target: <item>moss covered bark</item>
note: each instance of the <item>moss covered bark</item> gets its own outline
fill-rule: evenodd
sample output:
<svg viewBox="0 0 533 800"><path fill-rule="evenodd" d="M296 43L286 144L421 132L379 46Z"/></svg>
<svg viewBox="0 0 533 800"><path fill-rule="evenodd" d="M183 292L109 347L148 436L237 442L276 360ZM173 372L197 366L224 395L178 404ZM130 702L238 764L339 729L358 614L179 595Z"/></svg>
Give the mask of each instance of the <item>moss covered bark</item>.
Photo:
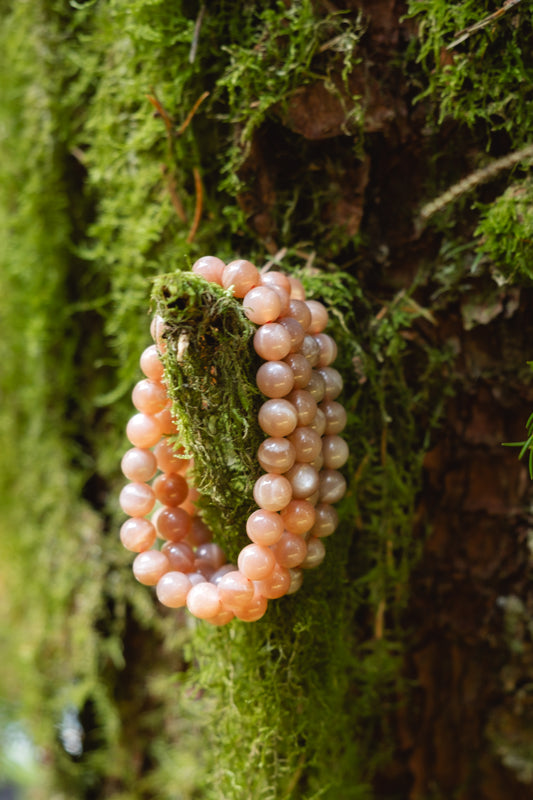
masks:
<svg viewBox="0 0 533 800"><path fill-rule="evenodd" d="M0 492L3 507L0 571L3 718L20 722L39 748L31 798L225 798L469 798L527 797L531 790L530 719L527 698L531 637L529 486L526 471L501 441L520 441L533 399L530 374L531 196L528 155L504 160L527 146L531 127L531 11L524 1L483 23L498 6L489 2L377 2L166 3L161 0L77 2L2 0L0 40L0 352ZM183 290L182 270L206 253L275 263L302 276L312 294L330 305L346 387L349 491L324 564L297 595L274 603L260 623L213 630L156 606L150 591L135 584L118 541L119 462L139 354L146 344L149 305ZM254 468L242 448L242 429L255 441L253 384L236 397L223 397L223 417L238 429L230 479L217 486L215 473L204 475L216 501L211 521L226 507L225 544L237 550ZM236 335L246 333L223 306L222 359L232 360ZM210 442L186 421L185 440ZM179 404L178 375L172 388Z"/></svg>

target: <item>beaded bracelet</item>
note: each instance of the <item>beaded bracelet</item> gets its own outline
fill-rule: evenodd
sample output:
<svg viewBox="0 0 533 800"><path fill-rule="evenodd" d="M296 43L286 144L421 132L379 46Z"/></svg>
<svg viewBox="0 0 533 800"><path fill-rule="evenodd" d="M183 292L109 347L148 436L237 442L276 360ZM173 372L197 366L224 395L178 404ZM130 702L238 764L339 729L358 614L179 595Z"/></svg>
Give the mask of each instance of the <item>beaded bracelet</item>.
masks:
<svg viewBox="0 0 533 800"><path fill-rule="evenodd" d="M255 376L259 390L267 397L258 414L259 425L267 437L258 448L257 459L264 473L256 482L252 493L258 508L247 519L246 531L251 542L240 551L237 565L229 564L221 547L212 541L212 534L196 512L197 493L185 476L192 463L173 450L167 436L178 433L171 414L160 355L166 351L164 319L154 316L150 331L155 342L144 351L139 362L145 378L137 383L131 397L138 412L128 422L126 434L133 447L124 454L121 466L130 483L123 488L119 500L122 510L131 517L121 526L120 537L126 549L138 553L132 566L135 577L143 584L155 586L159 602L171 608L187 607L194 616L222 626L235 617L244 621L256 621L264 615L268 601L297 591L303 582L303 570L319 566L325 555L323 539L333 533L339 521L333 505L345 495L346 481L338 470L348 459L348 444L339 435L346 423L346 411L336 399L344 386L340 374L331 365L338 353L334 339L325 332L329 313L320 302L305 299L305 290L299 279L274 271L260 273L252 263L241 259L227 264L213 256L199 259L193 266L193 272L228 290L243 302L244 315L257 326L252 346L263 361ZM164 541L159 549L154 546L158 539Z"/></svg>

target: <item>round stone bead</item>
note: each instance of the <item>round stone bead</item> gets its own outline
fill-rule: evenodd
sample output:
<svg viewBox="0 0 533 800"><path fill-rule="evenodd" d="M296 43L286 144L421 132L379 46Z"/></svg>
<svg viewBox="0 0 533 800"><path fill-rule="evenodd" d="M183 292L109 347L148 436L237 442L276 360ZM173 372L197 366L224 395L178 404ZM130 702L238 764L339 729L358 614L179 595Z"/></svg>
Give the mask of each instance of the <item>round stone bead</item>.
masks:
<svg viewBox="0 0 533 800"><path fill-rule="evenodd" d="M155 345L151 345L145 349L141 355L140 364L141 369L148 379L152 379L150 380L161 382L164 375L164 368L157 348Z"/></svg>
<svg viewBox="0 0 533 800"><path fill-rule="evenodd" d="M279 317L284 317L289 313L290 298L289 293L280 286L276 285L272 285L268 287L277 293L280 303L280 310Z"/></svg>
<svg viewBox="0 0 533 800"><path fill-rule="evenodd" d="M307 544L302 536L285 531L280 540L276 544L272 546L272 551L279 565L286 568L292 568L300 565L306 556L307 550Z"/></svg>
<svg viewBox="0 0 533 800"><path fill-rule="evenodd" d="M336 510L332 505L320 503L315 507L315 523L311 531L313 536L321 538L331 535L336 529L338 525L338 514Z"/></svg>
<svg viewBox="0 0 533 800"><path fill-rule="evenodd" d="M302 327L305 332L307 332L311 323L311 314L306 303L303 301L292 299L289 304L289 311L288 315L297 321Z"/></svg>
<svg viewBox="0 0 533 800"><path fill-rule="evenodd" d="M295 569L290 569L290 584L289 588L287 592L288 595L296 593L301 587L303 582L303 573L301 569L297 568Z"/></svg>
<svg viewBox="0 0 533 800"><path fill-rule="evenodd" d="M273 270L270 270L261 274L261 284L267 286L279 286L290 295L291 289L291 285L288 276L281 272Z"/></svg>
<svg viewBox="0 0 533 800"><path fill-rule="evenodd" d="M222 286L222 275L225 265L225 263L219 258L212 256L206 256L197 260L192 267L192 272L203 277L203 278L208 281Z"/></svg>
<svg viewBox="0 0 533 800"><path fill-rule="evenodd" d="M266 579L260 581L254 582L256 592L268 599L276 599L285 595L289 588L291 580L289 570L276 563L272 572Z"/></svg>
<svg viewBox="0 0 533 800"><path fill-rule="evenodd" d="M258 370L256 374L256 382L259 389L263 394L270 398L281 398L288 394L293 389L294 383L294 374L290 366L286 363L282 361L266 361Z"/></svg>
<svg viewBox="0 0 533 800"><path fill-rule="evenodd" d="M295 407L298 419L298 426L307 426L311 424L315 416L317 408L317 404L310 393L304 389L295 389L285 398Z"/></svg>
<svg viewBox="0 0 533 800"><path fill-rule="evenodd" d="M273 570L276 563L275 557L269 547L264 547L257 544L250 544L241 550L238 557L238 565L239 571L252 581L262 580L268 577Z"/></svg>
<svg viewBox="0 0 533 800"><path fill-rule="evenodd" d="M325 396L325 382L322 375L319 374L318 371L312 370L310 378L306 387L306 389L317 403L321 402Z"/></svg>
<svg viewBox="0 0 533 800"><path fill-rule="evenodd" d="M153 508L155 503L155 497L152 488L146 483L133 482L126 485L121 491L119 498L119 504L123 511L130 516L135 517L142 517L149 513Z"/></svg>
<svg viewBox="0 0 533 800"><path fill-rule="evenodd" d="M267 599L259 594L255 594L246 606L236 611L235 614L236 618L244 622L254 622L263 617L267 609Z"/></svg>
<svg viewBox="0 0 533 800"><path fill-rule="evenodd" d="M192 614L198 618L203 619L209 619L216 616L221 609L221 603L218 591L218 587L206 581L198 583L192 587L188 593L186 603L187 607Z"/></svg>
<svg viewBox="0 0 533 800"><path fill-rule="evenodd" d="M191 527L187 537L189 544L193 547L197 547L212 540L212 532L200 517L193 515L191 521Z"/></svg>
<svg viewBox="0 0 533 800"><path fill-rule="evenodd" d="M321 503L330 504L337 502L344 496L346 489L346 481L343 475L336 470L332 469L321 470L319 477L319 495Z"/></svg>
<svg viewBox="0 0 533 800"><path fill-rule="evenodd" d="M292 492L291 483L282 475L267 473L259 478L255 483L253 493L255 501L259 507L269 511L277 512L286 506L290 501L292 497Z"/></svg>
<svg viewBox="0 0 533 800"><path fill-rule="evenodd" d="M191 573L194 569L194 565L195 555L190 545L183 541L178 542L166 541L161 548L161 552L165 554L169 562L171 570L186 573Z"/></svg>
<svg viewBox="0 0 533 800"><path fill-rule="evenodd" d="M236 298L243 298L254 287L259 285L260 281L260 276L258 270L251 262L244 260L237 260L229 263L225 266L222 272L222 286L226 289L233 287L233 293Z"/></svg>
<svg viewBox="0 0 533 800"><path fill-rule="evenodd" d="M252 582L238 570L234 570L225 574L218 582L217 586L222 605L226 608L235 612L248 606L254 595L254 587Z"/></svg>
<svg viewBox="0 0 533 800"><path fill-rule="evenodd" d="M156 586L156 593L159 600L163 605L172 608L177 608L185 606L188 594L192 587L190 580L184 573L177 571L169 571L160 578Z"/></svg>
<svg viewBox="0 0 533 800"><path fill-rule="evenodd" d="M157 421L151 416L141 413L132 416L127 424L126 431L128 440L136 447L143 449L147 449L155 445L159 440L161 436L161 430Z"/></svg>
<svg viewBox="0 0 533 800"><path fill-rule="evenodd" d="M196 502L199 498L199 494L195 487L190 487L189 492L186 498L180 506L185 510L192 516L196 515L197 511Z"/></svg>
<svg viewBox="0 0 533 800"><path fill-rule="evenodd" d="M288 355L291 349L291 336L284 326L276 322L263 324L256 332L253 339L253 345L256 352L263 360L282 360Z"/></svg>
<svg viewBox="0 0 533 800"><path fill-rule="evenodd" d="M327 334L323 333L317 333L314 337L319 346L320 352L318 363L318 367L324 367L329 365L334 362L338 354L338 349L335 340Z"/></svg>
<svg viewBox="0 0 533 800"><path fill-rule="evenodd" d="M295 453L295 460L299 462L309 463L314 461L320 454L322 446L322 438L310 427L297 427L293 433L288 437L288 441L293 445Z"/></svg>
<svg viewBox="0 0 533 800"><path fill-rule="evenodd" d="M305 336L305 331L299 322L295 319L289 316L282 316L276 321L288 332L290 339L290 353L297 353L300 349L303 343Z"/></svg>
<svg viewBox="0 0 533 800"><path fill-rule="evenodd" d="M187 536L191 527L191 516L183 508L177 507L164 507L157 512L156 527L158 532L161 537L172 542L179 542Z"/></svg>
<svg viewBox="0 0 533 800"><path fill-rule="evenodd" d="M309 363L305 357L298 353L291 353L283 360L291 369L293 373L294 384L294 388L299 389L307 388L307 384L308 384L312 374L312 369Z"/></svg>
<svg viewBox="0 0 533 800"><path fill-rule="evenodd" d="M323 468L324 464L324 459L321 451L318 456L311 463L314 468L319 472Z"/></svg>
<svg viewBox="0 0 533 800"><path fill-rule="evenodd" d="M299 279L292 276L287 276L290 284L290 289L291 299L305 300L305 290L303 285Z"/></svg>
<svg viewBox="0 0 533 800"><path fill-rule="evenodd" d="M326 424L325 431L326 435L335 435L341 433L346 424L347 418L346 412L343 406L338 402L331 400L326 400L321 403L319 407L325 415L326 419Z"/></svg>
<svg viewBox="0 0 533 800"><path fill-rule="evenodd" d="M213 542L205 543L198 546L195 553L196 557L208 562L213 568L213 570L217 570L226 563L226 557L223 549L217 544Z"/></svg>
<svg viewBox="0 0 533 800"><path fill-rule="evenodd" d="M298 415L294 406L287 399L270 399L261 406L258 416L258 421L261 428L268 436L275 437L283 437L288 435L293 432L298 423Z"/></svg>
<svg viewBox="0 0 533 800"><path fill-rule="evenodd" d="M129 480L143 483L149 481L155 474L157 470L157 464L155 456L150 450L137 448L130 448L124 455L121 462L121 468L123 473Z"/></svg>
<svg viewBox="0 0 533 800"><path fill-rule="evenodd" d="M318 368L317 373L323 378L325 387L324 398L328 400L335 400L341 392L343 387L343 381L339 372L335 369L328 366Z"/></svg>
<svg viewBox="0 0 533 800"><path fill-rule="evenodd" d="M285 474L290 483L292 488L292 493L295 499L306 499L319 489L319 476L317 470L309 464L301 463L297 463Z"/></svg>
<svg viewBox="0 0 533 800"><path fill-rule="evenodd" d="M193 569L195 573L199 573L204 577L206 581L210 581L211 578L215 571L211 563L203 559L199 558L195 558L194 563Z"/></svg>
<svg viewBox="0 0 533 800"><path fill-rule="evenodd" d="M230 572L237 571L237 567L233 564L229 563L225 563L220 567L211 575L210 582L214 584L214 585L218 585L222 577Z"/></svg>
<svg viewBox="0 0 533 800"><path fill-rule="evenodd" d="M207 620L208 624L214 625L220 627L228 624L231 620L235 618L235 614L229 610L222 609L215 616L210 618Z"/></svg>
<svg viewBox="0 0 533 800"><path fill-rule="evenodd" d="M170 403L161 411L154 414L154 419L157 421L161 431L162 436L178 433L177 426L172 416L171 404Z"/></svg>
<svg viewBox="0 0 533 800"><path fill-rule="evenodd" d="M262 509L258 509L249 516L246 525L246 529L248 536L252 542L266 547L276 543L280 539L284 529L283 521L279 515L273 512Z"/></svg>
<svg viewBox="0 0 533 800"><path fill-rule="evenodd" d="M326 427L326 418L324 412L318 407L314 418L312 422L309 427L316 432L319 436L323 437Z"/></svg>
<svg viewBox="0 0 533 800"><path fill-rule="evenodd" d="M272 437L263 441L258 450L257 455L258 460L261 467L265 472L279 474L283 474L292 467L296 459L295 448L288 439L281 437Z"/></svg>
<svg viewBox="0 0 533 800"><path fill-rule="evenodd" d="M328 469L338 469L346 463L349 455L349 449L347 443L340 437L336 435L330 435L323 438L322 443L322 453L324 461L324 466Z"/></svg>
<svg viewBox="0 0 533 800"><path fill-rule="evenodd" d="M184 452L182 448L175 450L167 439L163 439L154 446L154 454L156 458L158 468L163 472L172 473L183 473L189 465L190 461L179 456Z"/></svg>
<svg viewBox="0 0 533 800"><path fill-rule="evenodd" d="M256 286L246 293L243 299L243 310L246 317L252 322L259 325L272 322L277 319L281 312L281 301L279 295L272 289L267 286Z"/></svg>
<svg viewBox="0 0 533 800"><path fill-rule="evenodd" d="M148 379L144 379L136 383L132 393L132 401L134 406L141 412L145 414L152 415L157 413L163 410L167 404L168 398L165 387L160 383Z"/></svg>
<svg viewBox="0 0 533 800"><path fill-rule="evenodd" d="M188 574L188 577L193 587L198 584L207 582L206 577L200 572L192 572Z"/></svg>
<svg viewBox="0 0 533 800"><path fill-rule="evenodd" d="M124 547L130 551L139 553L150 549L153 545L156 539L156 531L154 526L148 519L135 517L129 519L121 526L120 533L120 538Z"/></svg>
<svg viewBox="0 0 533 800"><path fill-rule="evenodd" d="M153 489L156 497L162 504L173 507L181 505L187 496L189 489L186 481L184 477L176 473L164 473L156 478L153 484Z"/></svg>
<svg viewBox="0 0 533 800"><path fill-rule="evenodd" d="M306 500L293 499L280 513L280 515L286 530L297 535L304 535L314 526L316 513L314 506Z"/></svg>
<svg viewBox="0 0 533 800"><path fill-rule="evenodd" d="M320 354L320 350L318 345L313 336L307 334L305 337L300 349L301 354L306 357L312 368L318 365Z"/></svg>
<svg viewBox="0 0 533 800"><path fill-rule="evenodd" d="M329 319L328 313L324 305L318 301L308 300L306 304L311 314L311 321L308 329L310 334L317 334L322 332L327 326Z"/></svg>
<svg viewBox="0 0 533 800"><path fill-rule="evenodd" d="M302 561L300 566L304 569L310 569L315 568L321 564L325 556L325 548L323 543L320 538L318 538L311 536L307 542L307 553L304 561Z"/></svg>
<svg viewBox="0 0 533 800"><path fill-rule="evenodd" d="M155 586L163 575L169 570L169 563L165 554L157 550L149 550L139 554L135 559L133 563L133 572L136 579L141 583L145 585Z"/></svg>

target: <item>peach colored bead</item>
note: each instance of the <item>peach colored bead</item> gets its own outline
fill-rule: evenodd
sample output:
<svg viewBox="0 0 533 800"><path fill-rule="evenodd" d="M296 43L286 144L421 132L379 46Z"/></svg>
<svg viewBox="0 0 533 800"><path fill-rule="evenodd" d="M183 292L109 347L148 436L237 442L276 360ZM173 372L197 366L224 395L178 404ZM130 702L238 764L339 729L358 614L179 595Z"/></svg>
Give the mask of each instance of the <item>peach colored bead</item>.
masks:
<svg viewBox="0 0 533 800"><path fill-rule="evenodd" d="M321 403L319 407L325 415L326 419L326 424L325 431L326 435L333 435L341 433L346 424L347 418L346 412L343 406L338 402L331 400L326 400Z"/></svg>
<svg viewBox="0 0 533 800"><path fill-rule="evenodd" d="M257 593L269 599L276 599L285 595L289 588L291 580L289 570L277 563L269 577L265 579L254 583L256 593Z"/></svg>
<svg viewBox="0 0 533 800"><path fill-rule="evenodd" d="M280 539L284 529L282 518L278 514L262 509L258 509L249 516L246 525L246 530L249 538L255 543L266 547L276 543Z"/></svg>
<svg viewBox="0 0 533 800"><path fill-rule="evenodd" d="M315 568L321 564L325 557L325 553L326 553L324 545L320 538L312 536L307 540L307 553L305 558L300 565L303 569L311 569Z"/></svg>
<svg viewBox="0 0 533 800"><path fill-rule="evenodd" d="M289 569L290 577L290 585L287 591L287 596L295 593L301 588L303 581L303 573L301 569L297 568L297 569Z"/></svg>
<svg viewBox="0 0 533 800"><path fill-rule="evenodd" d="M294 374L289 365L282 361L266 361L258 370L256 374L256 382L259 389L264 395L270 398L281 398L288 394L293 389L294 383Z"/></svg>
<svg viewBox="0 0 533 800"><path fill-rule="evenodd" d="M319 494L318 489L317 491L313 493L313 494L306 498L308 502L312 504L314 507L318 504L319 500ZM319 471L317 467L314 467L316 468L318 474Z"/></svg>
<svg viewBox="0 0 533 800"><path fill-rule="evenodd" d="M319 473L322 468L323 468L324 464L324 459L321 451L318 456L311 462L311 464Z"/></svg>
<svg viewBox="0 0 533 800"><path fill-rule="evenodd" d="M222 286L222 275L225 265L225 263L219 258L212 256L206 256L197 260L193 265L191 269L195 274L199 275L208 281Z"/></svg>
<svg viewBox="0 0 533 800"><path fill-rule="evenodd" d="M290 299L289 311L287 316L291 317L297 321L302 327L305 333L307 333L311 322L311 314L307 305L304 301L294 299Z"/></svg>
<svg viewBox="0 0 533 800"><path fill-rule="evenodd" d="M151 345L145 349L141 355L140 364L141 369L146 376L148 378L154 381L162 381L164 374L164 368L158 351L156 345Z"/></svg>
<svg viewBox="0 0 533 800"><path fill-rule="evenodd" d="M297 320L289 316L282 316L276 321L288 332L290 339L290 353L297 353L301 347L305 337L305 332L303 328Z"/></svg>
<svg viewBox="0 0 533 800"><path fill-rule="evenodd" d="M349 449L347 443L340 437L336 435L330 435L324 437L322 444L323 448L322 452L324 460L324 466L328 469L338 469L346 463L349 455Z"/></svg>
<svg viewBox="0 0 533 800"><path fill-rule="evenodd" d="M202 583L206 583L207 581L206 577L202 573L198 572L191 572L188 576L192 586Z"/></svg>
<svg viewBox="0 0 533 800"><path fill-rule="evenodd" d="M151 416L142 413L138 413L131 417L127 424L126 430L127 438L134 446L142 449L146 449L155 445L159 440L161 436L161 430L157 421Z"/></svg>
<svg viewBox="0 0 533 800"><path fill-rule="evenodd" d="M156 531L154 525L149 521L143 518L134 517L129 519L121 526L120 533L120 538L123 545L128 550L139 553L150 549L153 545L156 539Z"/></svg>
<svg viewBox="0 0 533 800"><path fill-rule="evenodd" d="M177 608L185 606L187 597L192 585L188 577L180 571L169 571L160 578L156 586L156 593L159 600L163 605L172 608Z"/></svg>
<svg viewBox="0 0 533 800"><path fill-rule="evenodd" d="M199 558L195 558L194 563L194 572L201 574L207 581L211 581L210 580L215 571L215 570L210 562L204 559Z"/></svg>
<svg viewBox="0 0 533 800"><path fill-rule="evenodd" d="M136 579L142 584L147 585L154 586L169 569L169 563L165 554L157 550L149 550L139 554L135 559L133 563L133 572Z"/></svg>
<svg viewBox="0 0 533 800"><path fill-rule="evenodd" d="M326 427L326 418L324 412L318 407L314 418L312 422L309 426L312 429L320 436L324 435Z"/></svg>
<svg viewBox="0 0 533 800"><path fill-rule="evenodd" d="M311 322L308 330L310 334L317 334L322 332L327 326L329 319L328 313L324 305L318 301L308 300L306 304L311 314Z"/></svg>
<svg viewBox="0 0 533 800"><path fill-rule="evenodd" d="M184 501L188 494L189 488L185 479L182 475L175 473L164 473L156 478L153 483L153 489L156 497L162 504L173 507L178 506Z"/></svg>
<svg viewBox="0 0 533 800"><path fill-rule="evenodd" d="M285 531L279 541L271 548L277 562L281 566L287 568L292 568L300 565L306 556L307 550L307 544L302 536Z"/></svg>
<svg viewBox="0 0 533 800"><path fill-rule="evenodd" d="M120 506L125 513L133 517L142 517L147 514L153 509L155 502L155 497L152 489L147 483L133 482L123 487L120 493L119 500Z"/></svg>
<svg viewBox="0 0 533 800"><path fill-rule="evenodd" d="M328 400L335 400L341 392L343 388L343 380L339 372L335 369L326 365L325 367L321 367L317 370L318 374L322 376L325 386L324 398Z"/></svg>
<svg viewBox="0 0 533 800"><path fill-rule="evenodd" d="M197 547L212 540L212 532L201 518L197 516L192 516L191 528L187 536L187 540L193 547Z"/></svg>
<svg viewBox="0 0 533 800"><path fill-rule="evenodd" d="M229 610L222 609L218 614L210 618L206 621L210 624L220 627L225 625L235 618L235 614Z"/></svg>
<svg viewBox="0 0 533 800"><path fill-rule="evenodd" d="M257 594L249 602L247 606L236 611L235 616L240 620L246 622L254 622L263 617L267 609L267 599L261 595Z"/></svg>
<svg viewBox="0 0 533 800"><path fill-rule="evenodd" d="M267 286L276 286L280 287L290 295L291 290L291 285L288 276L281 272L273 270L261 273L261 284Z"/></svg>
<svg viewBox="0 0 533 800"><path fill-rule="evenodd" d="M304 389L295 389L285 398L295 407L298 418L298 426L307 426L311 424L315 416L317 408L317 404L310 393Z"/></svg>
<svg viewBox="0 0 533 800"><path fill-rule="evenodd" d="M212 584L207 582L199 582L191 588L187 596L186 605L190 612L199 619L207 619L215 617L221 611L221 604L218 592L218 588Z"/></svg>
<svg viewBox="0 0 533 800"><path fill-rule="evenodd" d="M298 499L294 499L279 513L282 519L286 530L297 535L303 535L309 531L314 526L316 513L314 506L306 500Z"/></svg>
<svg viewBox="0 0 533 800"><path fill-rule="evenodd" d="M280 314L281 310L281 300L277 293L272 289L266 286L256 286L246 293L243 299L243 310L246 317L255 324L262 325L266 323L274 322Z"/></svg>
<svg viewBox="0 0 533 800"><path fill-rule="evenodd" d="M282 475L267 473L259 478L254 485L253 494L255 501L259 507L271 511L278 511L285 507L291 500L293 491L290 482Z"/></svg>
<svg viewBox="0 0 533 800"><path fill-rule="evenodd" d="M168 507L164 506L157 514L156 527L159 534L162 538L175 542L179 542L185 538L189 532L191 527L191 516L183 508L177 507Z"/></svg>
<svg viewBox="0 0 533 800"><path fill-rule="evenodd" d="M214 585L218 585L222 577L230 572L237 571L237 567L233 564L229 563L225 563L220 567L211 575L210 582L214 584Z"/></svg>
<svg viewBox="0 0 533 800"><path fill-rule="evenodd" d="M338 502L344 495L346 491L346 481L343 475L335 469L325 469L320 472L319 480L320 480L319 490L320 502L327 504Z"/></svg>
<svg viewBox="0 0 533 800"><path fill-rule="evenodd" d="M291 348L291 337L287 330L279 323L275 322L271 323L267 323L259 328L254 335L253 342L254 349L259 356L265 360L281 360L287 356Z"/></svg>
<svg viewBox="0 0 533 800"><path fill-rule="evenodd" d="M334 362L338 354L337 344L333 338L327 334L323 333L314 334L315 341L318 343L320 352L318 363L318 367L324 367L329 365Z"/></svg>
<svg viewBox="0 0 533 800"><path fill-rule="evenodd" d="M178 428L172 416L171 406L169 405L159 413L153 414L160 427L162 435L164 436L178 433Z"/></svg>
<svg viewBox="0 0 533 800"><path fill-rule="evenodd" d="M290 353L284 360L286 364L290 367L293 373L294 383L294 388L299 389L307 387L312 374L312 369L309 363L305 357L298 353Z"/></svg>
<svg viewBox="0 0 533 800"><path fill-rule="evenodd" d="M174 571L185 573L193 572L195 556L191 546L183 541L178 542L166 541L161 548L161 552L163 552L169 560L170 568Z"/></svg>
<svg viewBox="0 0 533 800"><path fill-rule="evenodd" d="M160 383L147 379L143 379L136 384L132 392L132 401L134 406L141 412L150 415L156 414L164 409L168 401L168 397L165 387Z"/></svg>
<svg viewBox="0 0 533 800"><path fill-rule="evenodd" d="M310 427L297 427L293 433L288 437L288 441L294 446L296 461L307 463L313 462L320 454L322 446L322 438Z"/></svg>
<svg viewBox="0 0 533 800"><path fill-rule="evenodd" d="M292 276L287 276L290 284L291 289L290 293L292 299L305 300L305 290L303 285L300 280Z"/></svg>
<svg viewBox="0 0 533 800"><path fill-rule="evenodd" d="M268 436L277 437L283 437L293 432L297 425L298 421L298 415L296 409L290 402L285 399L270 399L263 404L259 410L258 419L259 424L262 429Z"/></svg>
<svg viewBox="0 0 533 800"><path fill-rule="evenodd" d="M248 291L260 283L260 276L258 270L251 262L244 260L237 260L229 263L224 267L222 274L222 285L226 290L233 286L233 295L238 298L244 298Z"/></svg>
<svg viewBox="0 0 533 800"><path fill-rule="evenodd" d="M220 599L223 607L231 610L235 613L249 604L254 595L254 587L252 582L238 570L230 571L220 579L217 585Z"/></svg>
<svg viewBox="0 0 533 800"><path fill-rule="evenodd" d="M278 474L282 474L291 468L296 460L294 447L289 440L281 437L272 437L265 440L260 446L257 453L258 460L261 467L265 472Z"/></svg>
<svg viewBox="0 0 533 800"><path fill-rule="evenodd" d="M301 354L306 357L312 367L317 366L320 355L320 350L318 345L313 336L306 334L306 335L300 349Z"/></svg>
<svg viewBox="0 0 533 800"><path fill-rule="evenodd" d="M156 458L158 468L163 472L183 473L189 465L189 461L179 456L184 452L182 447L175 451L168 439L163 439L154 446L154 454Z"/></svg>
<svg viewBox="0 0 533 800"><path fill-rule="evenodd" d="M288 314L289 310L290 301L290 297L289 293L280 286L275 285L271 285L269 288L276 292L280 301L280 310L279 317L284 317Z"/></svg>
<svg viewBox="0 0 533 800"><path fill-rule="evenodd" d="M295 499L306 499L319 489L319 473L309 464L301 463L297 463L286 473L286 477L289 481L291 485L293 495Z"/></svg>
<svg viewBox="0 0 533 800"><path fill-rule="evenodd" d="M273 553L268 547L263 547L257 544L251 544L244 547L240 552L238 558L238 565L239 571L252 581L262 580L268 577L272 572L276 563Z"/></svg>
<svg viewBox="0 0 533 800"><path fill-rule="evenodd" d="M336 510L332 505L320 503L315 507L315 523L311 531L313 536L322 538L330 535L334 532L338 525L338 514Z"/></svg>
<svg viewBox="0 0 533 800"><path fill-rule="evenodd" d="M183 509L187 511L193 517L197 512L196 502L200 495L194 487L190 487L189 492L186 498L181 505Z"/></svg>
<svg viewBox="0 0 533 800"><path fill-rule="evenodd" d="M317 404L324 399L326 388L324 378L318 371L311 370L311 375L307 385L305 388L311 395Z"/></svg>
<svg viewBox="0 0 533 800"><path fill-rule="evenodd" d="M210 563L215 571L217 570L226 563L226 557L223 549L218 544L211 542L199 545L196 550L196 556Z"/></svg>
<svg viewBox="0 0 533 800"><path fill-rule="evenodd" d="M124 455L121 462L121 468L123 473L129 480L144 483L151 479L155 474L157 470L157 465L155 456L150 450L137 448L130 448Z"/></svg>

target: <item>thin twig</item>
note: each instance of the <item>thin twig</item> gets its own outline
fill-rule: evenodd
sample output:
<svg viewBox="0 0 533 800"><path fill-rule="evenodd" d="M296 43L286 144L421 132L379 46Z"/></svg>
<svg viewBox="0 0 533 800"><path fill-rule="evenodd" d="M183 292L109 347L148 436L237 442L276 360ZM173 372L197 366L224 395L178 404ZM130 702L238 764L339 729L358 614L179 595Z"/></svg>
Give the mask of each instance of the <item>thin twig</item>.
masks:
<svg viewBox="0 0 533 800"><path fill-rule="evenodd" d="M208 97L210 93L206 90L195 103L184 121L181 126L176 130L176 135L180 137L189 125L197 110L201 103Z"/></svg>
<svg viewBox="0 0 533 800"><path fill-rule="evenodd" d="M173 131L174 127L174 122L157 97L152 87L151 88L152 94L145 95L149 101L156 109L158 115L163 119L168 136L172 136Z"/></svg>
<svg viewBox="0 0 533 800"><path fill-rule="evenodd" d="M205 4L202 4L196 20L193 35L191 46L189 54L189 63L193 64L195 60L198 44L200 32L203 20L205 14L206 8Z"/></svg>
<svg viewBox="0 0 533 800"><path fill-rule="evenodd" d="M198 168L194 167L193 170L195 184L196 200L195 211L193 221L189 232L186 241L189 244L193 242L200 222L203 208L203 188L200 173Z"/></svg>
<svg viewBox="0 0 533 800"><path fill-rule="evenodd" d="M446 49L451 50L466 40L474 33L484 28L492 22L500 18L511 8L517 5L522 0L506 0L503 6L499 9L478 22L461 31Z"/></svg>

